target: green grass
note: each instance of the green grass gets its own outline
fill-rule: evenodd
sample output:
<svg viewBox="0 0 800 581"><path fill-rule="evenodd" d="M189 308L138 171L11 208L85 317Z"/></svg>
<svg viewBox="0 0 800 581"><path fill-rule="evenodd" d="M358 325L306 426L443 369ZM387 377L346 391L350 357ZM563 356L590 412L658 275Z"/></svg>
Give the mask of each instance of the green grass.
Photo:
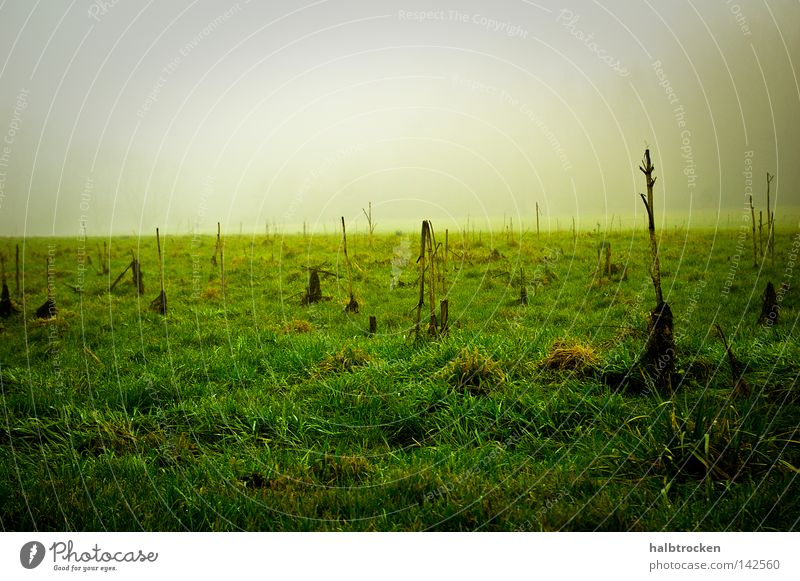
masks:
<svg viewBox="0 0 800 581"><path fill-rule="evenodd" d="M110 275L98 275L97 240L25 240L24 313L0 321L0 527L5 530L798 530L800 503L798 277L789 267L797 233L777 232L775 261L753 269L750 240L737 252L738 231L667 231L660 241L664 293L674 312L680 387L672 394L621 389L613 382L636 362L646 344L646 316L654 304L646 231L611 233L614 263L626 269L626 277L600 278L594 273L600 234L488 235L450 236L451 255L445 283L450 306L450 334L437 339L413 334L418 291L415 234L377 234L371 247L365 235L351 234L348 241L360 314L344 314L349 295L339 236L229 237L226 243L226 293L221 293L219 271L210 265L214 238L167 237L164 242L168 315L164 318L148 308L159 292L155 240L120 237L110 240ZM772 329L756 325L766 281L789 286L782 296L780 322ZM724 348L712 329L719 322L744 368L751 395L736 398ZM594 355L593 365L573 368L544 363L555 347L578 344ZM106 288L130 260L131 249L140 253L147 294L139 299L128 276L110 295ZM52 245L57 319L38 322L32 313L45 300L48 245ZM322 275L322 291L330 300L301 307L308 266L319 266L335 275ZM378 335L367 336L369 314L378 317ZM94 261L81 280L79 268L88 253ZM528 305L518 304L523 279L528 289ZM7 240L0 247L10 257L15 241Z"/></svg>

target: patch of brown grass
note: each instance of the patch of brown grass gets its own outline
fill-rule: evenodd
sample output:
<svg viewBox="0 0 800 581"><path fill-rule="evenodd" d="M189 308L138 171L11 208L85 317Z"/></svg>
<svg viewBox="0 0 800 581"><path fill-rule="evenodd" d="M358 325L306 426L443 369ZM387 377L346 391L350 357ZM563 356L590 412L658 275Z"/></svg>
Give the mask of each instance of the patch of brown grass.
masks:
<svg viewBox="0 0 800 581"><path fill-rule="evenodd" d="M203 290L200 296L204 299L209 300L215 300L220 298L220 292L218 287L210 286Z"/></svg>
<svg viewBox="0 0 800 581"><path fill-rule="evenodd" d="M282 328L285 333L306 333L311 332L313 328L312 324L308 321L295 319L288 323Z"/></svg>
<svg viewBox="0 0 800 581"><path fill-rule="evenodd" d="M547 356L540 365L546 369L563 371L567 370L580 372L593 369L599 366L601 362L599 357L591 347L575 341L558 340L554 342Z"/></svg>

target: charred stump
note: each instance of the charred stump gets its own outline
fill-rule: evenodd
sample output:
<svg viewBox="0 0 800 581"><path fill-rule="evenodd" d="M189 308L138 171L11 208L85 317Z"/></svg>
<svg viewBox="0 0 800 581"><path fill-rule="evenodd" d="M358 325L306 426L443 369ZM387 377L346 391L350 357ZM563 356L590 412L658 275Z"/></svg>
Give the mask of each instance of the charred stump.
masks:
<svg viewBox="0 0 800 581"><path fill-rule="evenodd" d="M377 330L377 321L376 316L372 315L370 315L369 320L369 330L368 332L369 336L373 336L376 334Z"/></svg>
<svg viewBox="0 0 800 581"><path fill-rule="evenodd" d="M651 312L648 327L648 339L642 361L644 366L657 389L671 392L673 387L673 375L675 367L676 352L673 328L673 315L668 304L663 302Z"/></svg>
<svg viewBox="0 0 800 581"><path fill-rule="evenodd" d="M301 304L304 306L321 301L323 297L322 294L320 280L318 272L316 269L311 269L309 276L309 280L305 295L303 297Z"/></svg>
<svg viewBox="0 0 800 581"><path fill-rule="evenodd" d="M0 296L0 317L6 318L18 312L18 311L12 302L10 296L10 292L7 284L5 272L5 261L4 257L0 261L0 269L2 269L2 293Z"/></svg>
<svg viewBox="0 0 800 581"><path fill-rule="evenodd" d="M164 267L162 254L160 244L160 237L159 230L157 227L156 231L158 258L160 277L160 293L155 299L150 302L150 309L162 315L167 315L167 300L165 291L164 276Z"/></svg>
<svg viewBox="0 0 800 581"><path fill-rule="evenodd" d="M162 290L157 297L151 301L150 305L150 309L162 315L167 315L167 300L166 295L164 290Z"/></svg>
<svg viewBox="0 0 800 581"><path fill-rule="evenodd" d="M777 324L779 317L779 306L777 300L776 292L774 286L771 281L768 282L762 297L762 310L758 320L759 324L770 326Z"/></svg>
<svg viewBox="0 0 800 581"><path fill-rule="evenodd" d="M10 299L10 292L7 284L4 279L2 283L2 294L0 297L0 317L6 318L18 312L18 311Z"/></svg>
<svg viewBox="0 0 800 581"><path fill-rule="evenodd" d="M57 313L57 310L54 298L51 295L35 312L35 316L40 319L51 319L55 317Z"/></svg>
<svg viewBox="0 0 800 581"><path fill-rule="evenodd" d="M345 308L345 312L350 313L359 313L360 309L359 304L356 300L353 295L350 295L350 299L348 303Z"/></svg>

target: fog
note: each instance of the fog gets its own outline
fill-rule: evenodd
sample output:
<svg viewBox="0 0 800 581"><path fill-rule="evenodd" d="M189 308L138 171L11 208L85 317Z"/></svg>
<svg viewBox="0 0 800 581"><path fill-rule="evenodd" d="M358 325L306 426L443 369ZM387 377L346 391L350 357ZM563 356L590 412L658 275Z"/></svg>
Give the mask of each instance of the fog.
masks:
<svg viewBox="0 0 800 581"><path fill-rule="evenodd" d="M463 2L187 2L77 1L70 3L5 0L0 3L0 230L6 236L125 234L214 230L218 220L228 232L307 228L332 231L341 215L357 228L365 226L362 211L370 201L379 228L411 226L428 217L441 229L513 219L515 227L532 227L537 202L544 220L565 226L572 216L588 230L616 215L632 224L643 217L644 178L637 165L648 146L656 168L656 215L722 224L743 214L750 193L757 211L766 207L766 171L777 176L770 189L777 216L799 205L800 101L800 2L636 2Z"/></svg>

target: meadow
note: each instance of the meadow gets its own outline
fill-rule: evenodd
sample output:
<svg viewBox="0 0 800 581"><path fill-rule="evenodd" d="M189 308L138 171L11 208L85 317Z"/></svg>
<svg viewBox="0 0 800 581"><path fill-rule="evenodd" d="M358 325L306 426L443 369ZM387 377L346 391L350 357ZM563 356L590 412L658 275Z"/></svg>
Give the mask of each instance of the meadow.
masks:
<svg viewBox="0 0 800 581"><path fill-rule="evenodd" d="M113 237L104 258L101 239L25 239L21 296L15 296L12 239L0 240L12 297L22 312L0 320L0 526L3 530L292 531L416 531L420 530L495 531L791 531L800 529L800 386L798 231L783 227L776 232L774 257L753 266L752 238L738 229L659 230L664 295L673 310L677 353L674 392L658 391L636 368L648 337L647 316L655 305L647 230L642 228L609 232L449 232L447 258L435 294L450 301L447 334L427 335L428 291L419 334L413 332L419 295L419 232L349 233L347 243L359 313L344 312L350 298L340 235L227 235L223 258L214 266L215 236L162 236L167 316L149 308L160 289L155 237ZM768 280L779 290L780 318L775 325L758 324L762 294ZM141 260L145 293L139 296L128 272L111 293L108 286L131 261L132 250ZM319 270L323 301L303 305L310 266ZM33 316L47 295L48 267L58 313L50 320ZM716 324L723 330L749 389L739 390ZM612 244L611 275L597 255L603 241ZM376 317L377 331L370 336L368 316Z"/></svg>

